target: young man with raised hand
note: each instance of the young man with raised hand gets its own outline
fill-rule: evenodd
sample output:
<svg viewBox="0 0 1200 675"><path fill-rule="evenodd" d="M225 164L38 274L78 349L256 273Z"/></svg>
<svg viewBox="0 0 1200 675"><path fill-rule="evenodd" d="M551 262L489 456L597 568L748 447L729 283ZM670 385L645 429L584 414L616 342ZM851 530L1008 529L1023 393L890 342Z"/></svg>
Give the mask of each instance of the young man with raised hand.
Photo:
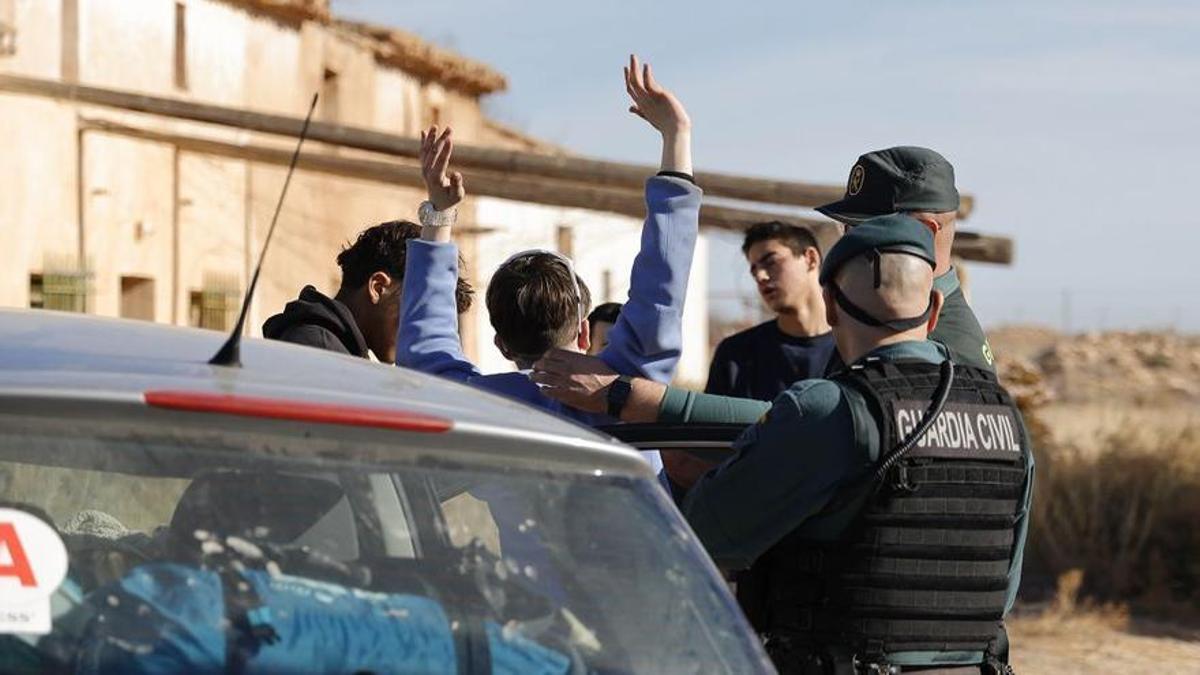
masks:
<svg viewBox="0 0 1200 675"><path fill-rule="evenodd" d="M452 130L433 127L422 135L421 161L430 199L421 207L422 237L409 243L399 330L397 364L418 370L460 380L591 425L614 422L615 416L580 412L545 396L528 377L528 368L547 351L558 348L586 353L592 337L586 320L591 296L566 257L547 251L521 251L500 266L488 286L486 300L498 348L519 367L517 372L485 375L463 355L453 295L459 256L450 236L456 206L466 195L461 173L447 171L453 147ZM632 55L624 79L633 104L629 109L659 131L662 138L662 170L646 182L647 213L638 254L633 265L629 296L609 334L609 343L599 356L617 373L668 383L678 362L682 344L682 312L697 234L702 192L692 178L690 119L680 101L656 81L648 63L644 67ZM617 392L613 405L624 404Z"/></svg>
<svg viewBox="0 0 1200 675"><path fill-rule="evenodd" d="M395 327L398 319L408 241L420 236L420 226L407 221L391 221L375 225L360 232L353 244L344 247L335 260L343 273L339 288L334 297L326 296L311 285L304 286L296 300L287 303L283 311L267 319L263 326L264 337L377 360L388 364L395 363L397 333ZM455 292L456 311L461 314L468 310L472 301L473 290L467 282L457 278Z"/></svg>

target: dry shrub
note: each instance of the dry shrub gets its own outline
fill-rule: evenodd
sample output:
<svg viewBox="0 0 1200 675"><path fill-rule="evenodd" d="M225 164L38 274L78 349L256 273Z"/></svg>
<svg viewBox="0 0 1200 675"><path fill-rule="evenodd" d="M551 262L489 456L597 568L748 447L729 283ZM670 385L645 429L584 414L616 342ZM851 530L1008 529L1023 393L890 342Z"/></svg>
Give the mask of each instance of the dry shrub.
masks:
<svg viewBox="0 0 1200 675"><path fill-rule="evenodd" d="M1127 605L1116 603L1098 603L1081 595L1085 574L1081 569L1071 569L1058 576L1056 591L1049 605L1036 614L1024 617L1019 621L1020 632L1026 635L1052 635L1088 629L1098 632L1097 629L1124 631L1130 626L1130 615Z"/></svg>
<svg viewBox="0 0 1200 675"><path fill-rule="evenodd" d="M1200 508L1200 429L1194 426L1179 432L1148 434L1145 429L1128 428L1108 436L1093 447L1054 446L1045 434L1038 441L1034 504L1026 566L1036 576L1058 578L1073 569L1081 572L1077 585L1087 596L1106 601L1131 601L1141 608L1160 610L1200 607L1200 535L1192 525Z"/></svg>

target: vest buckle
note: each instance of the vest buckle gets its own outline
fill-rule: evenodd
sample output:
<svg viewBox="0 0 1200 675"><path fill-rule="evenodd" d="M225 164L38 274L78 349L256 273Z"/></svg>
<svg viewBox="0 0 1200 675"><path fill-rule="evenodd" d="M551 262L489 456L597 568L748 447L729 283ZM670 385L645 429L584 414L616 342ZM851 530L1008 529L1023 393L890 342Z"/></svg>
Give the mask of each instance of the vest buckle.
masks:
<svg viewBox="0 0 1200 675"><path fill-rule="evenodd" d="M865 675L898 675L901 671L899 667L885 662L885 646L883 641L878 639L867 639L860 653L864 656L855 653L852 657L852 663L855 673L861 673Z"/></svg>
<svg viewBox="0 0 1200 675"><path fill-rule="evenodd" d="M912 493L917 491L918 486L910 481L908 471L908 467L906 463L899 463L893 470L893 476L891 482L891 486L895 492Z"/></svg>

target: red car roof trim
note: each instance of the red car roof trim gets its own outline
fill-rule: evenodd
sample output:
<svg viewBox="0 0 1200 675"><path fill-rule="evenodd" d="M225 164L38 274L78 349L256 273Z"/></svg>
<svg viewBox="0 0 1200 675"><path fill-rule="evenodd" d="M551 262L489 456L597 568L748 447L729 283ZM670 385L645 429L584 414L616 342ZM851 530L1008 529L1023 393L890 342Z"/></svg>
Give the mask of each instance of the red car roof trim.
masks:
<svg viewBox="0 0 1200 675"><path fill-rule="evenodd" d="M343 405L205 392L169 390L152 390L144 392L145 402L150 406L167 409L326 424L381 428L415 432L440 433L449 431L453 425L450 420L429 415L390 409Z"/></svg>

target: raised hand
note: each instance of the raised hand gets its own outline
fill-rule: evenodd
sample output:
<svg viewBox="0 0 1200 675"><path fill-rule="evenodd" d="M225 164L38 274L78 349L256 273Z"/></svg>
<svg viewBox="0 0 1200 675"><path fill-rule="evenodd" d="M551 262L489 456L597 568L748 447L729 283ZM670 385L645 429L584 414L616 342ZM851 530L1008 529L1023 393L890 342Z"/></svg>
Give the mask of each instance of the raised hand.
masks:
<svg viewBox="0 0 1200 675"><path fill-rule="evenodd" d="M644 119L665 136L685 133L691 129L691 121L683 105L674 94L660 85L655 78L650 64L641 64L636 55L631 55L629 63L624 69L625 86L633 102L628 111Z"/></svg>
<svg viewBox="0 0 1200 675"><path fill-rule="evenodd" d="M421 145L419 153L422 175L428 191L429 200L438 211L446 211L460 203L465 198L465 189L462 175L458 171L447 173L449 163L453 148L452 130L449 126L439 135L437 126L432 126L427 130L422 132L420 139Z"/></svg>

